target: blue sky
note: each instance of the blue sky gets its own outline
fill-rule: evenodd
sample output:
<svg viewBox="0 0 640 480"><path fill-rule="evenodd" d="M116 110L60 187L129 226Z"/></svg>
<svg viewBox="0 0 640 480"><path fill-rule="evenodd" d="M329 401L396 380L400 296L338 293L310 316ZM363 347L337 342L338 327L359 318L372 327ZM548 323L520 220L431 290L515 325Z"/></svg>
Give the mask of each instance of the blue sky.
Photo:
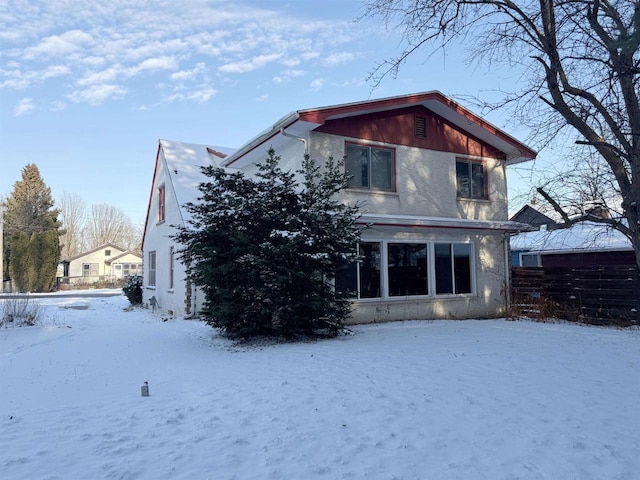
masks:
<svg viewBox="0 0 640 480"><path fill-rule="evenodd" d="M402 45L397 30L387 30L378 20L354 21L364 12L361 0L251 0L229 1L205 0L114 0L106 1L64 0L32 1L7 0L0 7L0 197L9 195L24 166L35 162L55 199L65 192L82 196L87 204L109 203L123 209L136 224L144 221L159 138L236 148L289 112L295 110L438 89L481 114L462 99L466 96L491 96L491 89L514 80L505 70L488 70L467 65L463 49L432 57L414 56L404 65L397 79L387 78L376 88L365 79L375 64L398 53ZM506 122L495 112L485 118L526 143L528 132ZM530 164L509 177L514 194L525 190Z"/></svg>

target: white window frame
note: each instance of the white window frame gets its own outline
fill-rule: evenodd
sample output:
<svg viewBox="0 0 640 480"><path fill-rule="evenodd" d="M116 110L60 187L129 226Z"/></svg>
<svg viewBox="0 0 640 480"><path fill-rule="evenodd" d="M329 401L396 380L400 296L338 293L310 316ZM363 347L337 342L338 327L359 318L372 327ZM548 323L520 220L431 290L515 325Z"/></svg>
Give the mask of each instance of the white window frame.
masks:
<svg viewBox="0 0 640 480"><path fill-rule="evenodd" d="M365 239L361 239L361 243L379 243L381 246L381 285L380 287L381 293L380 297L368 298L360 298L360 267L358 263L356 273L357 283L357 295L352 299L361 302L382 301L393 301L413 299L458 298L477 296L476 253L476 247L473 241L430 240ZM389 296L388 251L388 244L412 244L427 245L427 272L428 290L427 294L421 295L393 296ZM455 279L454 282L454 293L450 293L436 294L435 248L436 243L453 245L458 244L470 245L470 277L471 293L455 294Z"/></svg>
<svg viewBox="0 0 640 480"><path fill-rule="evenodd" d="M156 287L157 275L157 259L156 250L148 252L148 258L149 266L147 270L148 271L147 280L147 287Z"/></svg>
<svg viewBox="0 0 640 480"><path fill-rule="evenodd" d="M519 255L519 264L520 266L524 266L523 256L524 257L535 257L536 259L536 267L541 267L542 265L541 259L541 255L540 253L520 252Z"/></svg>

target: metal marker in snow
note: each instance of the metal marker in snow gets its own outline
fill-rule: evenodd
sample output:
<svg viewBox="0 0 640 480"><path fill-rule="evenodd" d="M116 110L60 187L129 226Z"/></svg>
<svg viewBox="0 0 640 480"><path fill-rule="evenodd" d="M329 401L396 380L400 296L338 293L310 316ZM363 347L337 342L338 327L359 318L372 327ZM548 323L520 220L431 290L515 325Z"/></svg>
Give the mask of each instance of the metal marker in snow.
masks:
<svg viewBox="0 0 640 480"><path fill-rule="evenodd" d="M148 397L149 395L149 389L148 382L145 381L141 388L141 395L144 397Z"/></svg>

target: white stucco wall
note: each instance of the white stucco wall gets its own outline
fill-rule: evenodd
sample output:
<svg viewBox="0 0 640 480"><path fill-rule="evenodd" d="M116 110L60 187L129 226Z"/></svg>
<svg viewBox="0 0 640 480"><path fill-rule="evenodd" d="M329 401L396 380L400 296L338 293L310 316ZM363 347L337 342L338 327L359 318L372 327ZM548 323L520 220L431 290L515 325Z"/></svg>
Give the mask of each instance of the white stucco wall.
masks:
<svg viewBox="0 0 640 480"><path fill-rule="evenodd" d="M487 170L488 200L458 199L456 193L456 158L479 158L444 152L373 142L360 142L369 145L375 145L395 148L396 174L396 192L386 192L348 190L344 195L345 200L351 204L358 202L363 205L363 211L370 213L398 215L410 215L485 220L508 220L507 190L504 161L487 158L482 158ZM311 132L311 154L313 158L322 159L332 156L337 159L345 157L345 141L359 142L358 139Z"/></svg>
<svg viewBox="0 0 640 480"><path fill-rule="evenodd" d="M147 219L146 230L143 246L143 262L144 266L143 281L143 303L149 306L151 297L155 297L158 306L158 310L176 317L181 317L185 315L185 302L187 298L187 286L185 265L177 258L180 245L170 238L177 232L173 225L184 225L175 193L167 176L167 166L162 150L159 155L156 176L152 189L149 212ZM165 221L158 222L158 188L165 184ZM156 286L149 285L149 254L152 250L156 252ZM192 288L191 297L192 301L191 314L202 307L202 295ZM170 289L169 268L171 246L175 251L174 266L174 286Z"/></svg>

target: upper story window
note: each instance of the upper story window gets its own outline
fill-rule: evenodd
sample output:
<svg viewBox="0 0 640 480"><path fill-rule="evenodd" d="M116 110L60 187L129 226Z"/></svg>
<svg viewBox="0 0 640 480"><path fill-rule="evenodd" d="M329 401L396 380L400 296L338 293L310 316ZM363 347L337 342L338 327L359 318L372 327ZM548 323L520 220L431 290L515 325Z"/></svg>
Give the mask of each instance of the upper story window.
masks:
<svg viewBox="0 0 640 480"><path fill-rule="evenodd" d="M165 186L163 183L158 189L158 222L162 222L165 221Z"/></svg>
<svg viewBox="0 0 640 480"><path fill-rule="evenodd" d="M461 159L456 159L456 166L457 196L460 198L483 199L488 199L487 186L486 169L484 163L480 161Z"/></svg>
<svg viewBox="0 0 640 480"><path fill-rule="evenodd" d="M351 177L348 187L355 189L364 189L388 191L395 191L395 153L393 149L359 145L347 143L346 148L346 168L347 172Z"/></svg>
<svg viewBox="0 0 640 480"><path fill-rule="evenodd" d="M106 249L104 253L106 257L107 256L111 256L111 250L107 249Z"/></svg>

